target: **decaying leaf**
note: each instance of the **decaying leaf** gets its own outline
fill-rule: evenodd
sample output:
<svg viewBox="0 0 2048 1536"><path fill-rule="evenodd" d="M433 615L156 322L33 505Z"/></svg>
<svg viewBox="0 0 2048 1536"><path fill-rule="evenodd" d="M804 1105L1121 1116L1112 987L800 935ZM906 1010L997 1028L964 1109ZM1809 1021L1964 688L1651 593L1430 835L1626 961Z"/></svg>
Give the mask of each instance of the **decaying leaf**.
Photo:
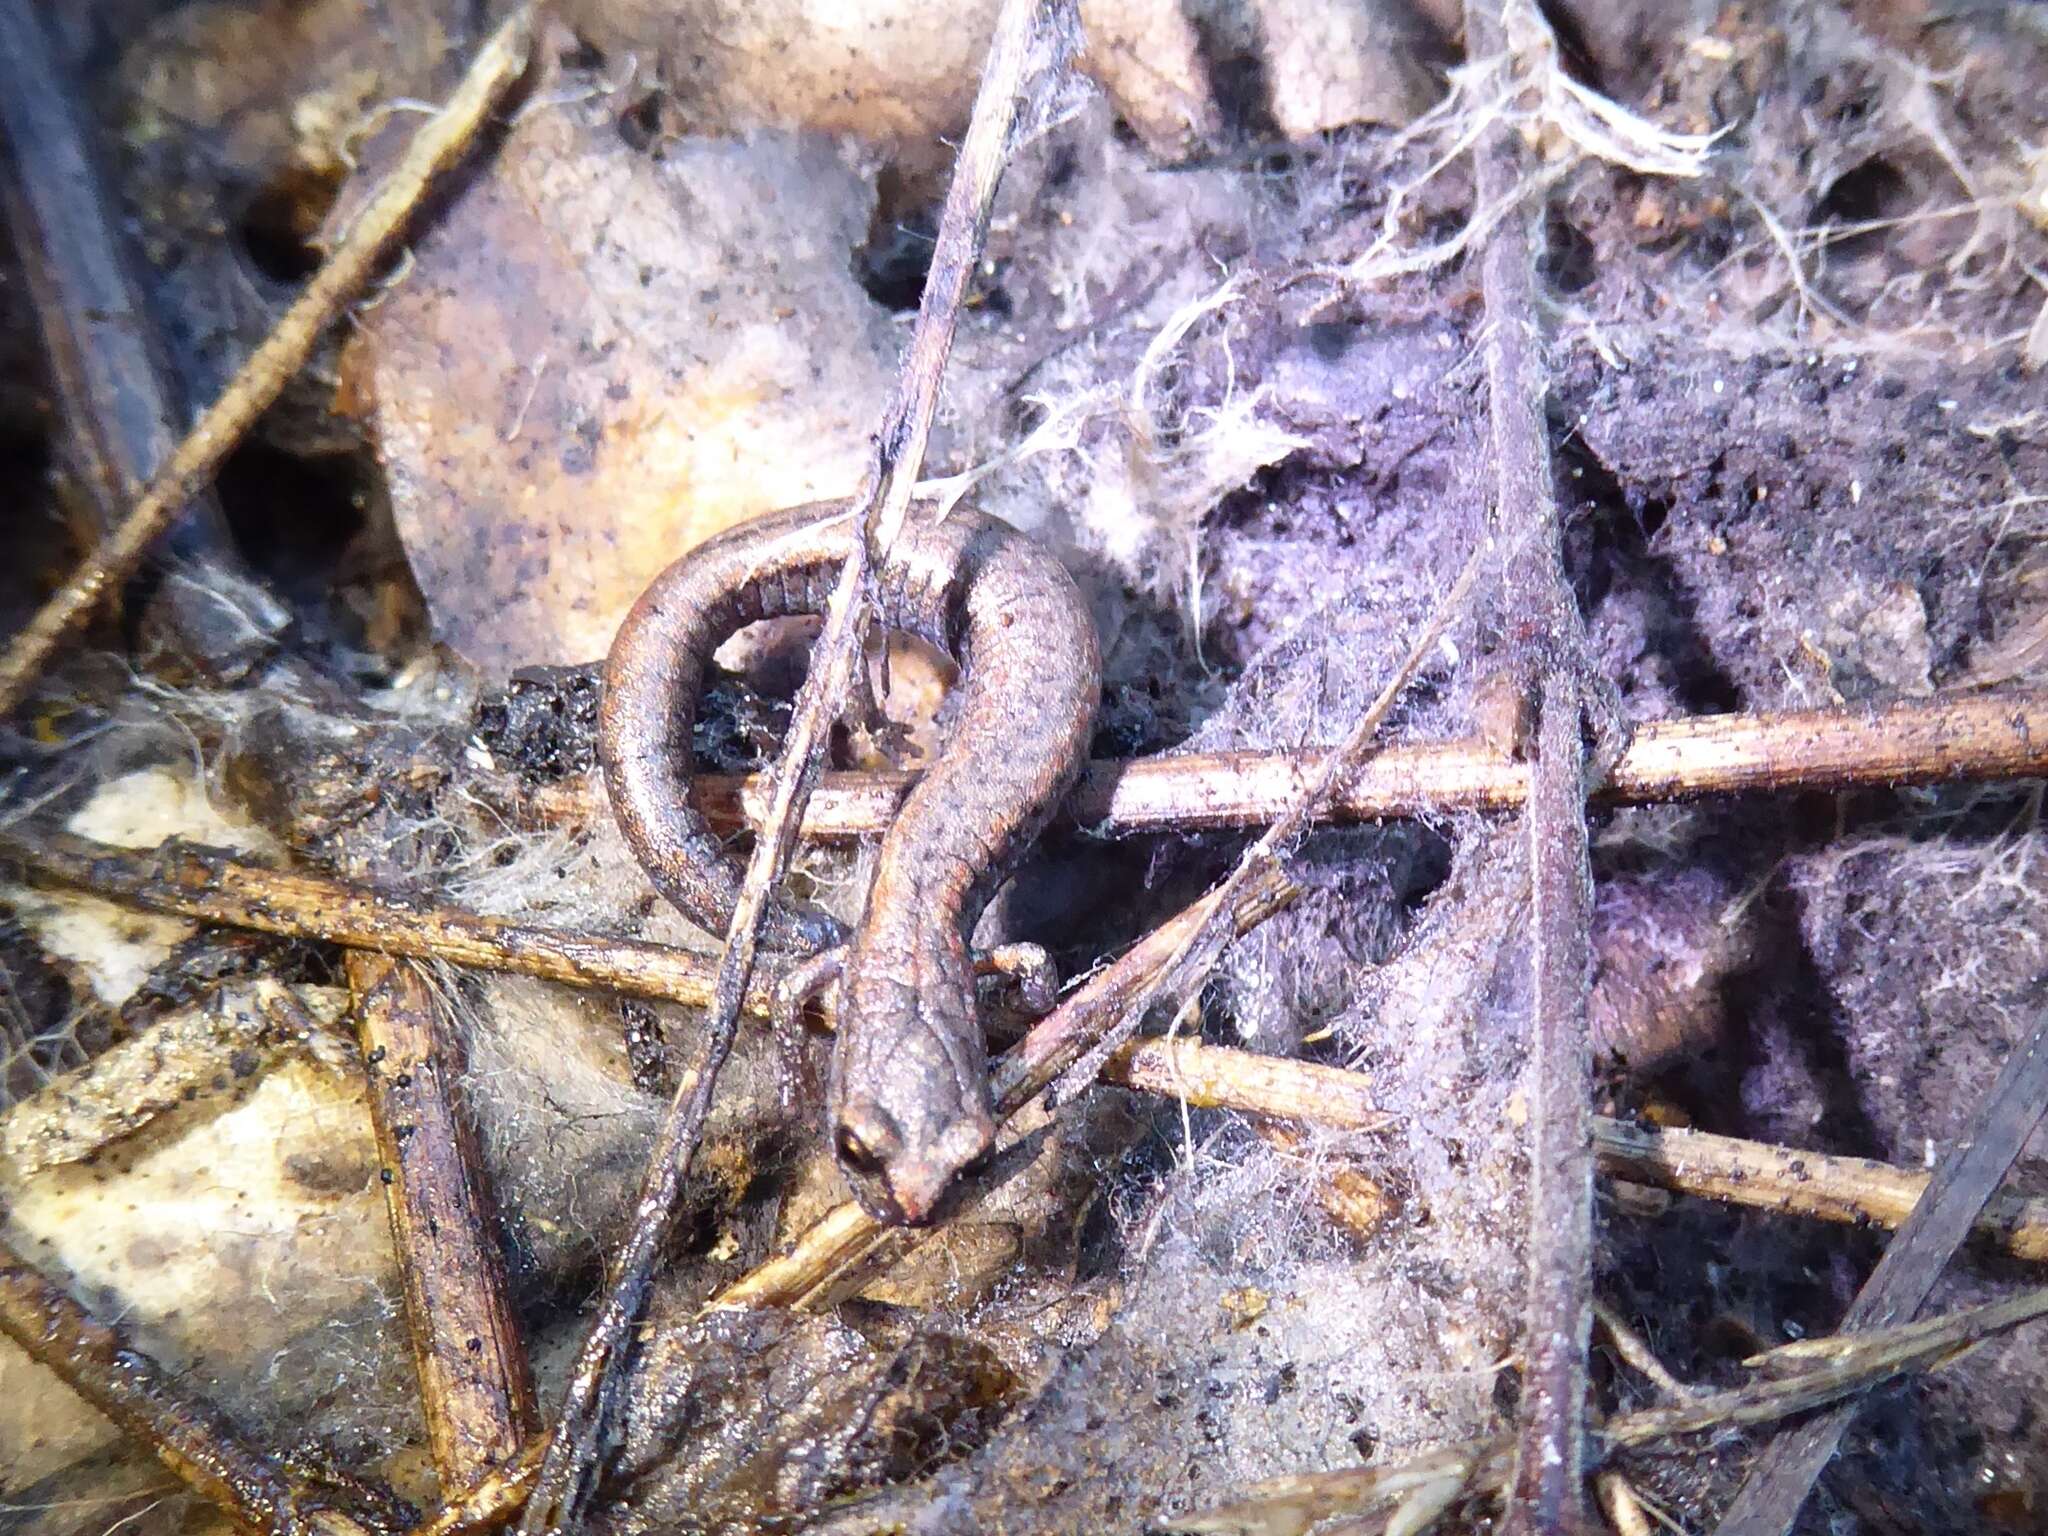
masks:
<svg viewBox="0 0 2048 1536"><path fill-rule="evenodd" d="M779 0L737 7L714 0L576 0L564 9L582 34L612 53L649 62L674 96L676 112L695 130L733 132L773 125L848 134L883 150L916 176L946 164L941 141L962 129L998 8L997 0L891 0L851 7L834 0ZM1231 109L1268 113L1288 137L1303 138L1350 123L1406 124L1438 97L1446 54L1439 26L1405 0L1077 0L1086 49L1078 62L1153 155L1174 161L1216 141L1226 110L1216 95L1217 65L1249 60L1260 99Z"/></svg>
<svg viewBox="0 0 2048 1536"><path fill-rule="evenodd" d="M1351 123L1408 124L1442 93L1439 67L1445 60L1443 40L1406 0L1244 0L1213 7L1216 20L1225 29L1244 29L1264 62L1268 105L1274 122L1288 138L1302 139Z"/></svg>
<svg viewBox="0 0 2048 1536"><path fill-rule="evenodd" d="M964 125L1000 0L947 4L924 0L884 0L852 7L837 0L769 0L737 5L708 0L572 0L564 14L581 35L614 57L635 56L659 73L689 125L708 132L741 131L776 126L845 134L900 152L926 146Z"/></svg>
<svg viewBox="0 0 2048 1536"><path fill-rule="evenodd" d="M1218 134L1220 113L1211 91L1196 27L1187 9L1176 0L1082 0L1080 11L1086 47L1080 67L1104 87L1117 111L1154 156L1171 161L1188 155Z"/></svg>
<svg viewBox="0 0 2048 1536"><path fill-rule="evenodd" d="M441 638L487 670L600 658L626 608L659 570L691 545L746 515L852 490L896 348L890 319L856 284L849 254L866 236L874 194L857 166L826 140L774 132L742 140L663 140L656 154L625 143L610 99L551 104L544 89L487 165L414 249L410 266L365 315L353 365L368 391L400 529Z"/></svg>
<svg viewBox="0 0 2048 1536"><path fill-rule="evenodd" d="M1 1175L10 1242L124 1320L156 1357L187 1365L203 1360L207 1380L247 1392L316 1316L378 1329L396 1292L388 1226L376 1177L377 1159L359 1078L300 1057L257 1079L237 1104L201 1104L181 1132L118 1145L92 1163L65 1164L25 1177ZM8 1343L0 1345L0 1485L22 1488L117 1440L115 1428ZM287 1295L266 1294L275 1277L289 1276Z"/></svg>
<svg viewBox="0 0 2048 1536"><path fill-rule="evenodd" d="M939 171L950 158L941 141L963 129L999 7L998 0L888 0L851 7L836 0L780 0L737 6L713 0L576 0L564 9L581 34L615 55L640 57L659 73L683 121L703 132L745 132L771 125L849 135L886 152L914 174ZM1079 64L1107 90L1118 110L1154 153L1175 159L1213 136L1218 125L1194 22L1178 0L1080 0L1086 50Z"/></svg>
<svg viewBox="0 0 2048 1536"><path fill-rule="evenodd" d="M659 1319L623 1413L623 1445L615 1465L616 1499L598 1526L612 1536L640 1533L791 1530L834 1498L875 1484L909 1479L975 1449L1002 1418L1020 1389L1015 1376L987 1346L914 1313L859 1305L828 1319L776 1311L720 1311L694 1321L686 1315Z"/></svg>

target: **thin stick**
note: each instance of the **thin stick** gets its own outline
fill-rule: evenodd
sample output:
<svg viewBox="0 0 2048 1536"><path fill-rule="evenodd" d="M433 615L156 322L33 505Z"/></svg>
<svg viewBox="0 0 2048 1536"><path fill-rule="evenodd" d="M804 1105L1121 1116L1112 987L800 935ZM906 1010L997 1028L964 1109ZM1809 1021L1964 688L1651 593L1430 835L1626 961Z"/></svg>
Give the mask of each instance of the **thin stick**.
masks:
<svg viewBox="0 0 2048 1536"><path fill-rule="evenodd" d="M1486 326L1481 348L1488 384L1495 527L1517 547L1506 568L1503 600L1518 643L1507 653L1510 667L1529 674L1537 741L1525 818L1532 903L1530 1053L1525 1071L1530 1103L1530 1172L1527 1294L1515 1470L1504 1525L1511 1536L1564 1536L1585 1526L1587 1350L1592 1320L1593 1168L1589 1136L1591 1055L1587 1019L1591 966L1591 881L1588 846L1579 617L1564 570L1545 407L1550 383L1541 350L1541 311L1536 273L1544 200L1525 195L1525 150L1515 129L1503 120L1475 148L1475 206L1510 209L1485 236L1479 267ZM1494 58L1508 47L1502 0L1465 0L1465 30L1471 57Z"/></svg>
<svg viewBox="0 0 2048 1536"><path fill-rule="evenodd" d="M1910 1323L2048 1109L2048 1007L2036 1005L2036 1021L2015 1047L1967 1125L1940 1160L1920 1200L1887 1249L1843 1319L1842 1335ZM1717 1530L1720 1536L1781 1536L1796 1520L1800 1508L1855 1416L1859 1404L1854 1399L1778 1438L1757 1458Z"/></svg>
<svg viewBox="0 0 2048 1536"><path fill-rule="evenodd" d="M1596 1499L1602 1514L1615 1536L1654 1536L1655 1529L1633 1485L1619 1471L1606 1468L1595 1475L1594 1484Z"/></svg>
<svg viewBox="0 0 2048 1536"><path fill-rule="evenodd" d="M1599 1433L1607 1448L1637 1448L1669 1437L1772 1422L1865 1390L1910 1371L1938 1366L1976 1343L2048 1314L2048 1287L2036 1287L2002 1301L1913 1323L1804 1342L1797 1355L1820 1358L1823 1364L1770 1381L1641 1410L1609 1422Z"/></svg>
<svg viewBox="0 0 2048 1536"><path fill-rule="evenodd" d="M1860 1158L1815 1152L1691 1130L1650 1128L1596 1115L1591 1126L1597 1169L1602 1176L1740 1206L1855 1226L1895 1229L1910 1215L1931 1177L1922 1171ZM1365 1074L1183 1038L1144 1037L1127 1043L1105 1064L1104 1081L1185 1101L1192 1107L1230 1110L1265 1119L1347 1132L1373 1132L1386 1128L1396 1118L1377 1104ZM1972 1229L1974 1238L2024 1261L2048 1262L2048 1198L2003 1194L1994 1197Z"/></svg>
<svg viewBox="0 0 2048 1536"><path fill-rule="evenodd" d="M1510 1532L1575 1533L1584 1523L1582 1468L1585 1454L1586 1356L1592 1313L1593 1202L1590 1139L1590 1051L1587 1025L1591 898L1577 685L1559 672L1543 683L1538 758L1531 771L1532 796L1527 817L1532 895L1531 1058L1527 1068L1531 1127L1527 1304L1516 1472L1507 1523Z"/></svg>
<svg viewBox="0 0 2048 1536"><path fill-rule="evenodd" d="M1927 1173L1860 1158L1823 1154L1689 1130L1654 1130L1596 1116L1593 1139L1599 1171L1608 1177L1742 1206L1852 1225L1897 1229L1912 1212L1930 1181ZM2000 1193L1991 1200L1973 1228L1973 1237L2024 1261L2048 1262L2048 1199Z"/></svg>
<svg viewBox="0 0 2048 1536"><path fill-rule="evenodd" d="M0 857L17 863L31 875L135 906L202 922L528 976L703 1008L712 1000L714 969L709 957L674 946L565 931L482 916L447 907L412 905L408 900L327 877L268 869L215 852L174 844L142 853L28 825L0 830ZM772 979L749 990L745 1010L756 1017L773 1017Z"/></svg>
<svg viewBox="0 0 2048 1536"><path fill-rule="evenodd" d="M0 1330L130 1436L157 1456L175 1476L213 1502L242 1530L262 1536L368 1536L382 1524L364 1511L345 1511L332 1496L324 1497L300 1487L275 1459L249 1442L213 1404L185 1388L144 1355L128 1347L117 1332L47 1280L13 1250L0 1243Z"/></svg>
<svg viewBox="0 0 2048 1536"><path fill-rule="evenodd" d="M462 1042L431 988L412 962L355 950L346 957L393 1235L402 1277L408 1327L435 1466L444 1487L462 1487L513 1457L538 1423L526 1347L509 1296L493 1204L470 1121L456 1100L468 1066Z"/></svg>
<svg viewBox="0 0 2048 1536"><path fill-rule="evenodd" d="M808 1297L823 1293L837 1278L864 1260L877 1244L888 1237L891 1230L868 1214L858 1203L849 1201L834 1207L800 1234L788 1251L763 1262L718 1293L708 1305L715 1310L798 1306Z"/></svg>
<svg viewBox="0 0 2048 1536"><path fill-rule="evenodd" d="M1872 708L1728 714L1642 723L1593 798L1603 805L1639 805L1745 792L1915 785L1961 780L1991 781L2048 776L2048 694L2034 689L1897 700ZM1097 835L1260 826L1276 820L1307 795L1329 756L1322 750L1182 754L1094 762L1064 805L1064 817ZM1528 800L1527 765L1478 739L1385 746L1334 787L1319 816L1341 822L1472 811L1514 812ZM914 771L825 772L805 808L802 833L813 839L851 839L885 832L918 776ZM693 796L717 826L760 823L770 799L768 776L703 775L693 780ZM519 809L548 825L582 825L608 814L600 781L581 776L535 790Z"/></svg>
<svg viewBox="0 0 2048 1536"><path fill-rule="evenodd" d="M27 0L0 0L0 139L4 139L4 202L47 361L68 469L103 531L113 529L145 480L175 449L180 395L165 362L166 349L149 307L138 290L122 231L112 215L98 157L77 108L78 92L49 45L43 24ZM170 536L173 569L160 594L183 646L207 677L218 683L240 681L260 662L289 674L283 681L304 690L315 682L309 667L278 652L275 642L290 617L241 561L218 503L203 491L192 496Z"/></svg>
<svg viewBox="0 0 2048 1536"><path fill-rule="evenodd" d="M1188 1036L1139 1038L1126 1043L1104 1064L1103 1080L1128 1088L1157 1094L1195 1108L1229 1108L1279 1121L1304 1122L1360 1132L1380 1131L1397 1119L1374 1102L1368 1078L1354 1071L1209 1044Z"/></svg>
<svg viewBox="0 0 2048 1536"><path fill-rule="evenodd" d="M594 1490L604 1431L624 1375L622 1363L708 1112L715 1081L733 1043L754 963L761 916L771 890L787 865L829 728L844 707L871 615L868 573L885 555L902 521L922 462L943 371L968 284L984 243L993 200L1025 94L1039 85L1040 64L1064 65L1052 47L1055 17L1065 15L1057 0L1005 0L946 201L915 330L879 435L858 518L863 535L854 544L834 593L782 750L773 797L729 925L698 1061L685 1073L657 1136L630 1230L613 1261L609 1285L575 1364L521 1527L526 1536L580 1527L583 1509Z"/></svg>
<svg viewBox="0 0 2048 1536"><path fill-rule="evenodd" d="M464 153L491 111L525 71L532 34L531 7L521 6L486 43L444 109L423 124L341 242L219 398L152 477L121 524L0 654L0 718L15 710L56 649L134 569L311 354L324 330L365 285L380 258L411 217L428 186Z"/></svg>

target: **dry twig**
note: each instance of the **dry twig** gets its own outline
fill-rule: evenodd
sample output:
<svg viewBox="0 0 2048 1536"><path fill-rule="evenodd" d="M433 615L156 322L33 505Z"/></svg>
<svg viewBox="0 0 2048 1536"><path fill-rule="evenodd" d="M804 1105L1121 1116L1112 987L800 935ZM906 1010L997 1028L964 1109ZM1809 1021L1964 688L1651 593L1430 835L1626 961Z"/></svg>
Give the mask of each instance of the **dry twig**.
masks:
<svg viewBox="0 0 2048 1536"><path fill-rule="evenodd" d="M154 474L118 527L0 654L0 717L14 711L52 654L114 588L126 579L311 354L323 332L368 280L381 257L412 216L429 185L465 152L490 112L524 73L533 31L531 7L521 6L485 44L443 110L424 123L331 255L218 399Z"/></svg>
<svg viewBox="0 0 2048 1536"><path fill-rule="evenodd" d="M1856 1226L1896 1229L1909 1216L1929 1182L1928 1173L1865 1159L1808 1151L1690 1130L1660 1130L1594 1115L1592 1133L1597 1169L1604 1176L1725 1203ZM1195 1107L1227 1109L1270 1120L1355 1132L1383 1130L1390 1120L1360 1073L1181 1038L1134 1040L1112 1057L1103 1078L1119 1085L1180 1098ZM2020 1260L2048 1262L2048 1198L2001 1194L1992 1200L1973 1228L1974 1237Z"/></svg>
<svg viewBox="0 0 2048 1536"><path fill-rule="evenodd" d="M26 0L0 0L0 127L4 127L4 206L42 341L70 474L103 531L113 529L147 477L173 453L180 395L164 364L165 344L137 287L86 130L74 103L78 89L51 49L43 24ZM247 678L260 662L302 692L317 685L312 669L275 649L290 616L242 563L218 503L202 490L192 495L170 536L163 598L181 643L208 678L224 684Z"/></svg>
<svg viewBox="0 0 2048 1536"><path fill-rule="evenodd" d="M437 1472L445 1488L465 1485L514 1456L537 1422L532 1378L518 1320L510 1302L493 1204L470 1121L457 1100L468 1062L453 1023L414 963L356 950L346 960L362 1051L421 1399Z"/></svg>
<svg viewBox="0 0 2048 1536"><path fill-rule="evenodd" d="M1531 1125L1528 1278L1516 1465L1505 1528L1512 1533L1571 1533L1583 1526L1587 1343L1591 1324L1593 1228L1587 1009L1591 971L1591 882L1586 821L1586 764L1580 734L1586 707L1581 624L1564 569L1545 408L1550 379L1543 359L1536 263L1544 214L1542 199L1525 197L1525 147L1512 127L1496 124L1475 149L1477 205L1514 208L1486 236L1479 265L1487 328L1481 349L1488 383L1494 526L1515 545L1502 593L1510 624L1521 631L1508 663L1524 675L1536 722L1536 750L1525 817L1532 902L1529 1091ZM1476 57L1491 57L1508 46L1513 0L1465 0L1467 49ZM1548 33L1531 6L1523 25Z"/></svg>
<svg viewBox="0 0 2048 1536"><path fill-rule="evenodd" d="M1596 1320L1618 1357L1651 1382L1669 1400L1682 1401L1695 1395L1694 1390L1671 1374L1647 1342L1628 1322L1606 1305L1596 1301L1594 1307Z"/></svg>
<svg viewBox="0 0 2048 1536"><path fill-rule="evenodd" d="M213 851L171 843L153 852L139 852L25 824L0 830L0 857L18 863L29 875L144 908L209 923L488 970L502 971L699 1007L712 999L713 965L707 957L675 946L557 930L421 904L328 877L268 869ZM770 983L752 987L745 1003L749 1014L769 1018L775 1007Z"/></svg>
<svg viewBox="0 0 2048 1536"><path fill-rule="evenodd" d="M1731 714L1641 723L1593 798L1605 806L1661 803L1729 793L1913 785L1962 780L1990 781L2048 776L2048 692L2011 690L1896 700L1877 707ZM1329 754L1308 750L1180 754L1094 763L1066 801L1063 816L1096 835L1256 826L1275 821L1309 793ZM1319 815L1335 822L1521 808L1527 802L1528 766L1476 740L1386 745L1335 786ZM912 771L825 772L805 808L802 833L816 839L847 839L885 832L918 775ZM702 775L693 781L693 795L717 826L758 825L767 810L767 776ZM521 812L549 824L578 826L609 814L599 780L582 776L535 790Z"/></svg>
<svg viewBox="0 0 2048 1536"><path fill-rule="evenodd" d="M1655 1130L1596 1116L1593 1133L1597 1163L1604 1176L1732 1204L1851 1225L1895 1229L1904 1224L1929 1184L1930 1174L1867 1159L1818 1153L1690 1130ZM1972 1236L2020 1260L2048 1262L2048 1199L2003 1194L1994 1196L1975 1224Z"/></svg>

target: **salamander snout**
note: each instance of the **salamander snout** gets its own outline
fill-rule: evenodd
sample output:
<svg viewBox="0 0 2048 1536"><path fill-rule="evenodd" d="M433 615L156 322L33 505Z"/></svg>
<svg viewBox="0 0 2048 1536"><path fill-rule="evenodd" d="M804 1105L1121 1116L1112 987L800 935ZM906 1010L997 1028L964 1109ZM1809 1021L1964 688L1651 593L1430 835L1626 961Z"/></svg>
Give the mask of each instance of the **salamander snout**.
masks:
<svg viewBox="0 0 2048 1536"><path fill-rule="evenodd" d="M873 1217L892 1225L923 1226L931 1221L939 1203L960 1172L985 1154L994 1142L995 1125L985 1110L960 1116L934 1135L908 1137L889 1113L873 1103L848 1103L837 1117L833 1147L859 1202Z"/></svg>

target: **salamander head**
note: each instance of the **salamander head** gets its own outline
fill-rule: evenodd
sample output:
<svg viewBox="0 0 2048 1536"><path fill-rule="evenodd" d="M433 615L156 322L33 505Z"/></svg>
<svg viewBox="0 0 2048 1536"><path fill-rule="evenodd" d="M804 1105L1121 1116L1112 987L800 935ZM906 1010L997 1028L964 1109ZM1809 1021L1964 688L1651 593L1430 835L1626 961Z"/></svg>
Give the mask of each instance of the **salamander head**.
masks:
<svg viewBox="0 0 2048 1536"><path fill-rule="evenodd" d="M985 1113L958 1120L932 1138L915 1145L906 1138L887 1114L871 1104L843 1109L837 1123L834 1142L839 1161L862 1206L879 1220L892 1225L920 1226L928 1223L958 1174L987 1151L994 1138L993 1120Z"/></svg>
<svg viewBox="0 0 2048 1536"><path fill-rule="evenodd" d="M860 1203L873 1217L893 1225L927 1224L957 1175L992 1147L996 1127L989 1104L985 1053L972 1008L971 981L964 998L935 1008L930 997L914 1002L893 986L878 995L853 974L843 994L840 1032L835 1044L830 1096L830 1132L835 1153Z"/></svg>

